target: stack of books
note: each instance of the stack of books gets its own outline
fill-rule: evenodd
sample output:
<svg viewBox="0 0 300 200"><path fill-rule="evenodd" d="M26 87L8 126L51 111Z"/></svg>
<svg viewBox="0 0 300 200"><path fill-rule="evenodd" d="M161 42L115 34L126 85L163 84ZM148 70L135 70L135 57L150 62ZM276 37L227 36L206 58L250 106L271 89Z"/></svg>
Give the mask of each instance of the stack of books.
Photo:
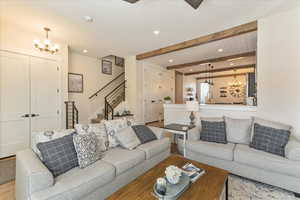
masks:
<svg viewBox="0 0 300 200"><path fill-rule="evenodd" d="M181 168L183 169L183 173L184 173L188 176L189 176L192 183L193 183L197 180L204 174L205 174L205 170L197 167L191 163L187 163Z"/></svg>

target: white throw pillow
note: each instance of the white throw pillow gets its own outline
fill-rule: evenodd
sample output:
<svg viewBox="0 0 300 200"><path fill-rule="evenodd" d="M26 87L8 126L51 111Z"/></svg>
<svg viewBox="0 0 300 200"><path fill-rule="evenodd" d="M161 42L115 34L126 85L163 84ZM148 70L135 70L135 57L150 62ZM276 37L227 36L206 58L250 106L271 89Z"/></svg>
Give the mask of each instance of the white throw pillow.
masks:
<svg viewBox="0 0 300 200"><path fill-rule="evenodd" d="M300 141L295 138L291 137L285 148L285 157L291 160L296 161L300 161Z"/></svg>
<svg viewBox="0 0 300 200"><path fill-rule="evenodd" d="M124 117L123 119L119 119L106 121L104 122L105 126L108 136L109 147L111 148L116 147L120 144L119 143L117 140L116 135L117 134L119 130L123 129L129 126L128 122Z"/></svg>
<svg viewBox="0 0 300 200"><path fill-rule="evenodd" d="M66 129L64 130L51 130L53 131L53 135L52 136L48 136L44 133L47 131L39 132L33 132L31 138L31 147L34 152L38 155L41 160L42 160L42 158L41 154L36 145L39 143L47 142L70 134L75 132L75 130L73 129Z"/></svg>
<svg viewBox="0 0 300 200"><path fill-rule="evenodd" d="M227 141L232 143L247 144L247 145L250 144L250 137L252 121L251 119L234 119L227 117L225 117L227 139Z"/></svg>
<svg viewBox="0 0 300 200"><path fill-rule="evenodd" d="M99 144L101 151L105 151L107 150L106 145L105 143L108 142L108 137L105 126L103 120L101 123L91 124L77 124L75 125L75 129L78 134L86 134L95 133L98 139L99 143Z"/></svg>
<svg viewBox="0 0 300 200"><path fill-rule="evenodd" d="M132 128L133 127L126 127L126 128L119 130L117 134L115 135L117 139L121 146L127 149L132 150L136 148L137 146L141 144L140 140L139 140L134 131Z"/></svg>
<svg viewBox="0 0 300 200"><path fill-rule="evenodd" d="M277 122L266 120L256 117L251 118L253 119L252 123L251 132L251 142L254 134L254 124L256 123L262 126L265 126L270 127L276 129L280 129L284 130L291 131L292 127L292 126Z"/></svg>

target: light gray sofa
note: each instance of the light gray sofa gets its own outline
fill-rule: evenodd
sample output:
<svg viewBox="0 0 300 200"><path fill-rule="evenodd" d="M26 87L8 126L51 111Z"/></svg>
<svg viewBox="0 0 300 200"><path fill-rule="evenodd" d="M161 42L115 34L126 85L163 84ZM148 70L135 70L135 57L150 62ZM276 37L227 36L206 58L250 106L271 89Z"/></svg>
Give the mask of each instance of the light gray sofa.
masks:
<svg viewBox="0 0 300 200"><path fill-rule="evenodd" d="M55 178L40 160L36 154L30 149L25 150L17 153L16 160L17 164L16 171L16 199L19 200L100 200L105 198L120 188L144 173L169 156L170 152L170 140L163 137L163 129L150 127L159 139L139 146L133 150L129 150L118 147L107 151L102 159L83 169L75 168Z"/></svg>
<svg viewBox="0 0 300 200"><path fill-rule="evenodd" d="M186 143L186 157L193 160L213 166L227 170L232 173L237 175L286 189L293 192L298 196L300 192L300 161L296 161L283 157L261 151L251 148L246 144L237 144L231 143L223 144L201 141L200 138L200 127L198 127L189 132L188 139ZM286 147L286 151L295 142L292 136Z"/></svg>

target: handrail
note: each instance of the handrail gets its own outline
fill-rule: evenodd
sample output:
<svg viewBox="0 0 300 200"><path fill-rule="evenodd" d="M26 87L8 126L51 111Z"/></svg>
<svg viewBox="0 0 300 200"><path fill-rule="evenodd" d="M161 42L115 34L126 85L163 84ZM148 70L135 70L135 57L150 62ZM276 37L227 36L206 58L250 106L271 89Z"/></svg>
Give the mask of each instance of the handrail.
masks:
<svg viewBox="0 0 300 200"><path fill-rule="evenodd" d="M105 96L105 99L107 99L107 97L117 90L123 85L126 83L126 80L124 81L116 87L108 94Z"/></svg>
<svg viewBox="0 0 300 200"><path fill-rule="evenodd" d="M92 95L88 98L91 99L96 96L103 90L113 82L126 73L124 72L123 72L120 74L115 78L105 85L100 89Z"/></svg>

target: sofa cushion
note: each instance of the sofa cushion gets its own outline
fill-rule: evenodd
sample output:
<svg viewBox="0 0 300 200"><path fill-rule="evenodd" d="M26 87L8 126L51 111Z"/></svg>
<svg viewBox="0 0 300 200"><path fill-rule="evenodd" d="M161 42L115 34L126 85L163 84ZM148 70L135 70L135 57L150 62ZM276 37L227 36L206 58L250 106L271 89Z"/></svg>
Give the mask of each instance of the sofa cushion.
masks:
<svg viewBox="0 0 300 200"><path fill-rule="evenodd" d="M227 139L227 141L232 143L249 144L250 142L250 137L252 121L251 119L234 119L227 117L225 117Z"/></svg>
<svg viewBox="0 0 300 200"><path fill-rule="evenodd" d="M132 126L132 127L140 141L141 141L142 144L144 144L151 141L156 140L157 138L156 136L150 128L144 125L134 125L136 126Z"/></svg>
<svg viewBox="0 0 300 200"><path fill-rule="evenodd" d="M104 153L103 160L113 165L116 169L116 175L122 174L122 173L139 164L145 161L145 152L142 151L138 149L133 150L129 150L121 148L122 147L119 147L111 149Z"/></svg>
<svg viewBox="0 0 300 200"><path fill-rule="evenodd" d="M233 152L234 150L235 144L230 143L224 144L208 142L203 141L199 140L200 141L187 141L186 146L187 149L194 152L203 154L204 155L213 157L225 160L233 161Z"/></svg>
<svg viewBox="0 0 300 200"><path fill-rule="evenodd" d="M78 168L78 167L71 170L66 173L61 175L56 178L53 190L59 193L67 192L69 197L73 197L69 199L82 199L90 193L96 190L100 187L112 181L115 177L115 167L108 163L99 159L98 161L94 163L83 169Z"/></svg>
<svg viewBox="0 0 300 200"><path fill-rule="evenodd" d="M200 140L204 141L220 143L226 144L227 143L226 136L225 122L223 121L207 121L201 120L201 127L202 127L200 135Z"/></svg>
<svg viewBox="0 0 300 200"><path fill-rule="evenodd" d="M136 148L139 149L145 152L146 154L146 159L150 159L156 155L157 155L170 148L170 139L168 138L162 138L164 139L156 140L152 141L141 145Z"/></svg>
<svg viewBox="0 0 300 200"><path fill-rule="evenodd" d="M73 135L75 135L76 134L71 134L63 137L52 140L47 142L39 143L37 145L38 150L41 152L41 155L43 159L43 162L45 165L53 175L55 177L64 173L73 168L78 166L78 160L76 151L74 146L73 139Z"/></svg>
<svg viewBox="0 0 300 200"><path fill-rule="evenodd" d="M284 157L285 155L285 147L288 142L290 134L290 131L287 130L277 129L265 126L255 123L254 126L254 134L252 140L250 144L250 147L270 153L278 155Z"/></svg>
<svg viewBox="0 0 300 200"><path fill-rule="evenodd" d="M268 171L272 171L278 173L287 174L285 175L295 176L300 178L300 162L296 161L292 161L283 157L272 154L262 151L257 150L249 147L248 145L238 144L237 144L235 148L234 155L234 161L243 164L261 169Z"/></svg>

